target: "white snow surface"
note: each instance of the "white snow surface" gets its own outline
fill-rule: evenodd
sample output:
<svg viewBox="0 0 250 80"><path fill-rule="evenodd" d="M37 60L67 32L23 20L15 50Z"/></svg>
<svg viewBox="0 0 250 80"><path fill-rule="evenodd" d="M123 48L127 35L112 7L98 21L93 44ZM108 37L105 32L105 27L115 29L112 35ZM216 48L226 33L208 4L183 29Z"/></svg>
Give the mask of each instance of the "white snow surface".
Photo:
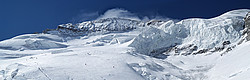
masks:
<svg viewBox="0 0 250 80"><path fill-rule="evenodd" d="M237 48L223 56L218 59L218 61L212 69L208 71L209 79L212 80L249 80L250 78L249 73L250 75L250 66L249 62L250 52L250 43L249 41L243 44L238 46Z"/></svg>
<svg viewBox="0 0 250 80"><path fill-rule="evenodd" d="M209 19L202 19L194 18L182 20L180 22L168 21L162 21L152 20L148 22L144 22L137 20L124 19L126 17L118 18L107 18L103 17L97 20L84 22L74 25L70 24L58 25L66 28L70 30L66 30L62 29L51 31L47 34L28 34L22 35L6 40L0 42L0 80L249 80L249 72L250 65L248 61L250 49L250 42L244 42L240 45L237 46L227 53L223 51L214 52L210 54L207 53L195 55L189 55L185 56L181 55L169 55L163 58L156 58L151 56L151 52L157 50L177 45L178 46L184 46L192 44L198 47L198 49L205 49L220 46L225 41L230 41L232 45L236 45L242 38L241 32L242 32L244 23L243 19L250 10L246 9L242 9L238 10L234 10L217 17ZM76 36L66 35L64 34L80 34L83 36ZM102 33L106 31L109 33ZM174 53L173 51L168 54Z"/></svg>

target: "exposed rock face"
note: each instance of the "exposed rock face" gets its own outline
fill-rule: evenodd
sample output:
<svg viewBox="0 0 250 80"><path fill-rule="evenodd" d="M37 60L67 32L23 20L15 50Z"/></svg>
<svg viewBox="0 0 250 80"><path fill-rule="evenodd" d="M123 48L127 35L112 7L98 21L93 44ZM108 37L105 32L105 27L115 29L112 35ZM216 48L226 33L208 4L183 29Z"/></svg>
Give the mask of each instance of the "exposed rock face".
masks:
<svg viewBox="0 0 250 80"><path fill-rule="evenodd" d="M247 35L246 40L249 41L250 39L250 12L248 12L248 13L244 19L245 21L245 28L248 30L246 31Z"/></svg>
<svg viewBox="0 0 250 80"><path fill-rule="evenodd" d="M248 12L248 13L244 19L245 21L245 27L249 29L250 27L250 12Z"/></svg>
<svg viewBox="0 0 250 80"><path fill-rule="evenodd" d="M43 32L43 33L56 34L60 34L66 36L82 36L86 35L90 33L97 32L104 33L115 32L119 32L130 31L139 27L144 27L145 25L145 23L141 21L129 19L123 18L108 18L106 19L99 19L91 21L81 22L83 23L73 24L71 23L59 25L55 30L48 29L44 31Z"/></svg>

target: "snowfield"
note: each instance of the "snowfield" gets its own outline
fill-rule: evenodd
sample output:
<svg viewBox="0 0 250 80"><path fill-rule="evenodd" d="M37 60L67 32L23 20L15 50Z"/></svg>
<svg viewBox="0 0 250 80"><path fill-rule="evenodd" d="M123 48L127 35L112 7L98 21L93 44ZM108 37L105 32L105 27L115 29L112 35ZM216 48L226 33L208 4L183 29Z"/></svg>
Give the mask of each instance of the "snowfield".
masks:
<svg viewBox="0 0 250 80"><path fill-rule="evenodd" d="M238 10L233 10L214 18L208 19L202 19L194 18L182 20L178 22L175 22L171 20L165 21L158 20L142 21L138 19L134 19L123 17L109 17L103 16L99 19L75 24L65 24L59 25L57 29L53 30L47 30L39 34L28 34L22 35L6 40L0 42L0 80L250 80L250 66L249 61L250 53L250 42L245 40L246 35L242 34L244 27L244 21L243 19L250 10L246 9L242 9ZM108 11L104 14L107 15L112 12Z"/></svg>

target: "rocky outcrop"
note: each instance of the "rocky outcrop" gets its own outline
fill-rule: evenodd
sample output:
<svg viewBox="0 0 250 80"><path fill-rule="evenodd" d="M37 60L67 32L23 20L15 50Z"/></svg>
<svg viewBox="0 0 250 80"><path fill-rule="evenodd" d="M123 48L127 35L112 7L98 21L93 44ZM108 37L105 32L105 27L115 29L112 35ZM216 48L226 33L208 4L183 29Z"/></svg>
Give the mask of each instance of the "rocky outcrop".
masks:
<svg viewBox="0 0 250 80"><path fill-rule="evenodd" d="M247 34L246 39L248 42L250 39L250 12L248 12L248 13L245 18L244 17L246 31L244 32Z"/></svg>
<svg viewBox="0 0 250 80"><path fill-rule="evenodd" d="M66 24L58 25L57 29L53 30L49 29L46 30L42 33L57 34L58 34L66 36L83 36L93 32L100 33L118 32L124 32L133 30L139 27L144 27L145 25L145 23L141 21L129 19L121 18L109 18L105 19L99 19L91 21L86 21L81 23L75 24L70 23Z"/></svg>

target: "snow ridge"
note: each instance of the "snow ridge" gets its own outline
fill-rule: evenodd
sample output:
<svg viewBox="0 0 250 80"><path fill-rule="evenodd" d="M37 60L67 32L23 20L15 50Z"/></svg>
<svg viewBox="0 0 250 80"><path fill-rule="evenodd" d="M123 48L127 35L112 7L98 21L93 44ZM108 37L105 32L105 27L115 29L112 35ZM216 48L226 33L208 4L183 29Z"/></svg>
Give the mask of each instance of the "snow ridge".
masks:
<svg viewBox="0 0 250 80"><path fill-rule="evenodd" d="M92 32L119 32L130 31L139 27L143 27L144 25L144 23L140 21L136 20L129 19L123 18L104 18L106 19L101 19L90 21L88 21L80 23L74 25L70 23L66 24L59 25L56 30L57 31L59 31L59 33L69 35L75 34L79 36L80 35L84 35L88 34ZM46 30L48 31L43 31L46 33L55 33L55 30Z"/></svg>

